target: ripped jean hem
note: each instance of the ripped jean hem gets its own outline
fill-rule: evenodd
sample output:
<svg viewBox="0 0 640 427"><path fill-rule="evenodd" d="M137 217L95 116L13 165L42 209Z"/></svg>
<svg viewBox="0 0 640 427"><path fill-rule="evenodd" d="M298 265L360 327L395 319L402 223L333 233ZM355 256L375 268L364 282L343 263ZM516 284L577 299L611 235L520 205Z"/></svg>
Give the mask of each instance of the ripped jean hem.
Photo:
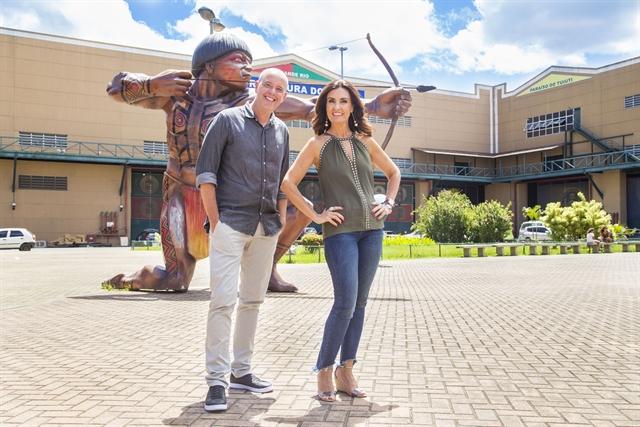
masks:
<svg viewBox="0 0 640 427"><path fill-rule="evenodd" d="M334 362L334 364L329 365L322 368L314 367L312 370L312 372L316 374L320 372L321 371L325 370L332 369L336 366L337 366Z"/></svg>
<svg viewBox="0 0 640 427"><path fill-rule="evenodd" d="M337 365L340 367L344 367L347 362L352 361L352 365L355 365L357 363L357 359L353 358L355 359L347 359L343 361L342 361Z"/></svg>
<svg viewBox="0 0 640 427"><path fill-rule="evenodd" d="M357 359L347 359L343 361L342 360L339 364L333 363L335 364L328 365L322 368L314 367L311 371L316 374L323 370L332 369L338 367L344 367L346 363L352 361L352 365L354 365L357 363Z"/></svg>

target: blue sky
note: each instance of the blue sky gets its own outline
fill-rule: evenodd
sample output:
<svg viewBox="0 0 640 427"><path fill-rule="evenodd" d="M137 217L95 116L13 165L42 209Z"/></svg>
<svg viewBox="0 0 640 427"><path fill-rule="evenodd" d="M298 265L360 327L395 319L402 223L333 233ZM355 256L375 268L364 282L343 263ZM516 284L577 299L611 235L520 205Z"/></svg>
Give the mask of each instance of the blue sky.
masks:
<svg viewBox="0 0 640 427"><path fill-rule="evenodd" d="M402 83L410 84L434 84L440 89L473 92L473 83L492 84L506 83L510 92L551 65L598 67L640 55L640 0L427 0L296 0L280 1L238 0L216 1L184 0L4 0L0 13L0 26L154 49L190 54L198 41L208 33L208 24L195 12L201 5L213 9L229 30L249 43L256 59L292 52L339 74L340 54L325 48L336 43L349 47L344 56L345 76L389 80L386 73L367 45L364 37L369 31L375 43L392 64Z"/></svg>

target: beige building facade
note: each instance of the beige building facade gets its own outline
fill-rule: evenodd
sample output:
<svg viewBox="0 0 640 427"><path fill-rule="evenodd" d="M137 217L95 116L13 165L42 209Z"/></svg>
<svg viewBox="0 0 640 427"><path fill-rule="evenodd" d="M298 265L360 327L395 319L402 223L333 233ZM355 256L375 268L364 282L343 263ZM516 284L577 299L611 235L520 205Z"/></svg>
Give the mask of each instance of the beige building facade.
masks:
<svg viewBox="0 0 640 427"><path fill-rule="evenodd" d="M640 57L599 68L551 67L510 92L505 86L476 85L473 94L438 89L425 93L413 92L413 106L408 115L400 119L387 151L404 173L398 208L387 222L388 230L407 231L413 219L412 212L423 198L445 188L460 188L475 202L493 199L512 203L517 225L522 221L521 208L556 201L571 203L580 191L603 204L617 222L640 228ZM82 234L106 243L121 244L120 236L135 239L144 229L157 228L161 204L162 174L167 159L165 112L116 103L106 96L106 85L118 71L142 72L151 76L165 69L190 69L189 56L0 28L0 227L17 226L29 228L42 240L55 240L66 234ZM277 66L289 74L291 95L314 97L325 83L340 76L293 54L254 61L254 75L267 66ZM290 122L292 157L313 134L307 122ZM371 98L390 85L386 82L350 78L359 88L363 97ZM313 170L301 184L304 195L318 203L319 190ZM370 116L376 139L383 141L390 121ZM376 191L385 191L382 178Z"/></svg>

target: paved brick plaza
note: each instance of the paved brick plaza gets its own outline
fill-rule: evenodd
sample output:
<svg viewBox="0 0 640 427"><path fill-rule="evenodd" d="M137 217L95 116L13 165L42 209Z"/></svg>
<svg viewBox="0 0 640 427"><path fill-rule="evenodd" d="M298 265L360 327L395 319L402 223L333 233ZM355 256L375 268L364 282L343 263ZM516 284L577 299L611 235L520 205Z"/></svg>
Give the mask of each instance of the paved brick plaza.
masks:
<svg viewBox="0 0 640 427"><path fill-rule="evenodd" d="M266 395L232 392L227 414L206 414L201 408L206 389L203 379L204 329L208 298L208 262L200 262L188 294L102 292L99 282L118 270L129 271L145 263L159 263L161 252L131 252L124 248L87 248L79 249L41 249L30 252L0 251L0 425L187 425L200 426L319 425L554 426L567 425L640 426L640 253L540 257L445 259L384 262L372 290L358 371L371 397L357 400L341 396L336 404L321 404L312 398L316 381L310 371L317 353L323 321L332 301L328 271L324 265L284 265L282 274L302 287L299 295L270 295L263 307L256 345L255 372L274 381L275 392Z"/></svg>

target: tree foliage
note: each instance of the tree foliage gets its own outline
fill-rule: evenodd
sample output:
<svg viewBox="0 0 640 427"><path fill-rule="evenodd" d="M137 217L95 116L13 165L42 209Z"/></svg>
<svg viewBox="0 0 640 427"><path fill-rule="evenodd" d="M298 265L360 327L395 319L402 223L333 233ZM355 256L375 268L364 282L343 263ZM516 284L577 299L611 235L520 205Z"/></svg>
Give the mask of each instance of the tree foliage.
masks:
<svg viewBox="0 0 640 427"><path fill-rule="evenodd" d="M460 242L464 242L466 239L468 216L472 205L467 196L455 190L443 190L436 196L430 196L423 201L416 211L418 215L418 219L414 225L415 230L437 242L445 243Z"/></svg>
<svg viewBox="0 0 640 427"><path fill-rule="evenodd" d="M530 220L539 220L542 214L542 210L540 205L536 205L532 207L523 207L522 212L523 216L524 216Z"/></svg>
<svg viewBox="0 0 640 427"><path fill-rule="evenodd" d="M323 236L313 233L309 233L304 235L300 240L300 244L305 247L305 252L310 253L315 253L318 249L319 246L323 245Z"/></svg>
<svg viewBox="0 0 640 427"><path fill-rule="evenodd" d="M572 202L571 206L563 207L558 202L554 202L547 204L543 212L542 219L545 224L551 231L551 236L553 240L577 240L585 237L588 229L593 227L597 234L599 229L603 226L611 227L611 217L603 208L601 203L594 200L587 200L583 193L579 192L578 195L579 200Z"/></svg>
<svg viewBox="0 0 640 427"><path fill-rule="evenodd" d="M512 213L509 205L505 206L496 201L489 201L473 206L469 199L466 195L455 190L443 190L436 196L432 196L424 200L416 211L418 219L412 228L439 243L456 243L469 241L478 242L496 242L503 241L505 236L510 232L511 228Z"/></svg>
<svg viewBox="0 0 640 427"><path fill-rule="evenodd" d="M505 235L511 232L513 214L511 210L511 202L506 207L494 200L489 200L474 206L469 217L469 224L468 235L470 241L479 243L500 242L504 241Z"/></svg>

